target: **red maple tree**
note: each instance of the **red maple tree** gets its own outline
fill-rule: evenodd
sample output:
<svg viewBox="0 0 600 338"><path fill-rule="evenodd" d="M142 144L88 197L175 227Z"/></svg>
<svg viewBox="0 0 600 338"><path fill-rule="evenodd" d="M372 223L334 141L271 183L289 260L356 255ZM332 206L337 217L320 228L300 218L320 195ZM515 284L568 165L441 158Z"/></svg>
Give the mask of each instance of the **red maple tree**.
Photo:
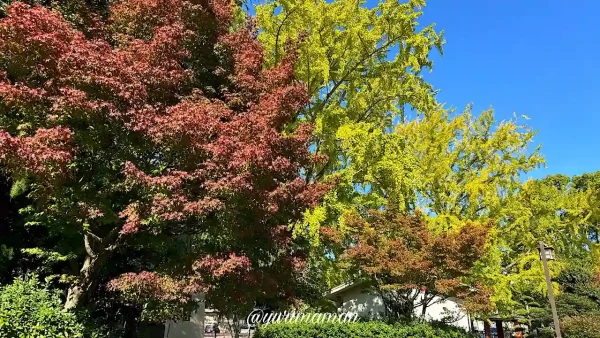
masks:
<svg viewBox="0 0 600 338"><path fill-rule="evenodd" d="M429 228L422 215L406 215L396 212L392 209L382 211L372 211L365 217L356 214L346 217L347 224L353 231L346 240L347 251L342 258L355 273L373 283L374 288L380 293L386 306L387 315L400 318L413 318L416 309L421 308L423 316L427 308L437 300L449 297L456 297L466 300L465 305L476 311L484 311L489 305L489 290L478 284L470 283L469 278L477 261L484 256L489 226L467 223L459 229L444 232L437 234ZM340 237L329 232L330 238Z"/></svg>
<svg viewBox="0 0 600 338"><path fill-rule="evenodd" d="M316 203L327 187L306 182L299 173L315 161L308 149L312 126L294 123L300 110L309 100L303 85L293 78L294 53L290 53L276 68L263 69L263 53L250 20L241 25L229 0L120 0L111 5L108 16L86 15L95 23L83 33L54 10L16 2L6 8L6 17L0 20L0 164L14 180L25 180L36 203L34 218L51 229L61 244L49 249L76 256L77 270L69 271L76 277L68 291L66 308L80 307L90 300L103 272L117 253L127 258L128 252L145 253L136 268L118 276L109 276L108 288L141 298L170 302L185 302L198 291L207 291L209 296L234 283L247 289L229 290L232 299L247 293L249 298L272 293L281 297L294 297L292 281L303 273L306 255L302 244L292 238L287 225L301 218L303 211ZM254 299L235 299L247 303Z"/></svg>

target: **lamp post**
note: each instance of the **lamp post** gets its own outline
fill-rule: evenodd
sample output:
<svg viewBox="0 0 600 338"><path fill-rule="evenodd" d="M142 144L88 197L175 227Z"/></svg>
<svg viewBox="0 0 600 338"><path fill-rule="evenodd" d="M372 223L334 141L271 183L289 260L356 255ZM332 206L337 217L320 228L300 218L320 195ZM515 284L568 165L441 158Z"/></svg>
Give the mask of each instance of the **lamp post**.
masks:
<svg viewBox="0 0 600 338"><path fill-rule="evenodd" d="M548 296L552 312L554 324L555 333L557 338L561 338L560 325L556 308L555 299L551 280L548 265L548 260L554 260L554 247L546 246L543 241L539 241L539 247L540 257L542 261L544 267L545 275L548 291Z"/></svg>

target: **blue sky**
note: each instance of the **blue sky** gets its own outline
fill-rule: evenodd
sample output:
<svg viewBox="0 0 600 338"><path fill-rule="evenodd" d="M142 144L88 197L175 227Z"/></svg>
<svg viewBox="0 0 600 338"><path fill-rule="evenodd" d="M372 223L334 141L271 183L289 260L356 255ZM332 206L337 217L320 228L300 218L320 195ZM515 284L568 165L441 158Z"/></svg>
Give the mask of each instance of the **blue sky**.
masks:
<svg viewBox="0 0 600 338"><path fill-rule="evenodd" d="M446 0L430 0L423 15L419 22L423 24L436 23L436 28L445 30L444 56L432 55L435 62L433 72L424 76L440 91L438 100L461 110L469 103L473 103L475 112L493 107L499 119L510 119L515 111L519 117L522 113L532 119L526 122L539 132L535 139L536 144L542 144L542 151L546 158L546 167L529 175L535 178L556 173L573 175L600 170L600 1L588 0L568 2L553 0L510 0L506 1Z"/></svg>

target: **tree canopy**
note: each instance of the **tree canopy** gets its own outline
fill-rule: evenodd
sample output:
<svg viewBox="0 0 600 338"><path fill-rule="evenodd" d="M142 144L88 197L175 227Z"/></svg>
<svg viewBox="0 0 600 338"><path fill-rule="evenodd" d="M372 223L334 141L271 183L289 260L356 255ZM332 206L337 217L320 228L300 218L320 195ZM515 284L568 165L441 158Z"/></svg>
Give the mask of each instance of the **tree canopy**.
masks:
<svg viewBox="0 0 600 338"><path fill-rule="evenodd" d="M267 0L256 6L256 18L247 17L240 3L224 0L34 0L0 2L0 240L0 284L31 269L67 291L66 309L88 308L94 316L133 317L154 322L185 317L196 304L195 294L203 292L209 305L235 319L258 303L274 307L294 299L321 298L323 289L356 277L368 279L384 297L400 295L404 304L415 294L403 291L424 288L427 296L462 296L480 317L528 313L535 306L544 317L546 285L537 249L540 240L555 246L558 261L550 264L554 285L568 317L596 315L577 311L596 307L595 290L582 287L600 272L600 172L571 177L559 175L529 180L528 174L545 163L539 147L533 147L536 131L525 123L526 115L499 121L492 108L476 114L469 104L462 112L439 102L436 88L424 79L423 72L433 69L432 53L443 53L444 31L420 24L426 1L383 0L370 7L364 0ZM576 269L569 265L583 262L586 268Z"/></svg>
<svg viewBox="0 0 600 338"><path fill-rule="evenodd" d="M239 20L230 1L153 1L123 0L110 5L107 18L96 15L98 32L81 32L56 11L15 2L6 9L6 17L0 20L0 164L33 203L26 211L31 229L46 228L55 241L54 246L30 248L32 252L61 258L63 280L70 284L66 308L81 307L93 299L99 287L122 292L126 302L140 301L149 312L154 301L174 305L190 302L192 294L202 291L218 294L219 287L226 287L238 303L253 302L253 296L267 292L282 299L294 297L293 284L275 281L299 277L305 269L306 255L300 241L292 239L286 225L300 219L305 209L316 203L327 188L324 184L306 182L299 169L312 166L317 159L307 150L312 128L308 123L289 127L307 101L305 87L294 79L295 51L283 54L280 62L264 70L263 52L252 27ZM230 282L243 283L244 293L235 293ZM129 260L115 259L129 255Z"/></svg>
<svg viewBox="0 0 600 338"><path fill-rule="evenodd" d="M437 32L433 26L419 26L425 1L383 1L369 8L364 1L267 1L257 7L257 21L261 30L258 38L270 52L267 61L273 63L280 59L284 41L298 41L298 62L295 67L297 77L308 84L311 100L300 119L316 122L315 141L310 147L314 153L328 155L327 163L307 171L306 176L315 181L334 175L339 183L318 208L306 212L304 221L295 230L308 235L316 247L314 255L321 258L320 267L328 270L330 286L351 277L337 265L347 248L334 241L320 241L319 235L331 233L331 229L349 232L354 231L346 221L346 215L357 213L365 215L369 210L384 208L391 201L405 214L423 213L430 229L436 233L453 232L472 222L495 224L489 234L489 249L475 265L474 272L480 282L492 289L491 300L496 310L509 312L518 306L518 293L527 288L543 294L545 282L536 250L539 239L559 247L564 256L594 253L588 237L592 223L590 217L597 194L569 183L564 189L556 188L544 181L527 181L525 174L545 164L539 147L531 148L536 131L523 123L524 116L498 122L492 108L475 115L469 105L462 113L437 102L435 89L422 78L421 71L433 68L430 55L444 44L443 31ZM565 265L552 263L552 273L555 277ZM578 179L582 187L593 178Z"/></svg>
<svg viewBox="0 0 600 338"><path fill-rule="evenodd" d="M367 277L371 279L377 292L381 295L387 310L387 316L392 318L411 319L419 307L424 317L428 306L448 297L463 299L467 308L472 311L485 311L489 306L489 289L471 279L474 265L485 252L489 226L469 224L456 231L436 234L431 231L421 215L409 216L400 214L392 209L384 211L371 211L366 219L357 215L349 216L347 222L355 231L348 240L350 244L343 258L363 278Z"/></svg>

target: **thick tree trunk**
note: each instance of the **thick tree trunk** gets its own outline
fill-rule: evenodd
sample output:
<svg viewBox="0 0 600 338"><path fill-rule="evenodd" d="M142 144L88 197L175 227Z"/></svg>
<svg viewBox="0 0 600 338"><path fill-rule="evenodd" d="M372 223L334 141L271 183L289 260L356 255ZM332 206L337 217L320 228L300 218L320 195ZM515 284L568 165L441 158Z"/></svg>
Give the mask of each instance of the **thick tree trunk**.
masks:
<svg viewBox="0 0 600 338"><path fill-rule="evenodd" d="M68 310L78 308L86 304L91 293L95 290L96 284L96 278L100 269L108 257L108 252L104 251L101 254L94 257L87 255L79 274L78 281L69 287L66 302L64 308Z"/></svg>

